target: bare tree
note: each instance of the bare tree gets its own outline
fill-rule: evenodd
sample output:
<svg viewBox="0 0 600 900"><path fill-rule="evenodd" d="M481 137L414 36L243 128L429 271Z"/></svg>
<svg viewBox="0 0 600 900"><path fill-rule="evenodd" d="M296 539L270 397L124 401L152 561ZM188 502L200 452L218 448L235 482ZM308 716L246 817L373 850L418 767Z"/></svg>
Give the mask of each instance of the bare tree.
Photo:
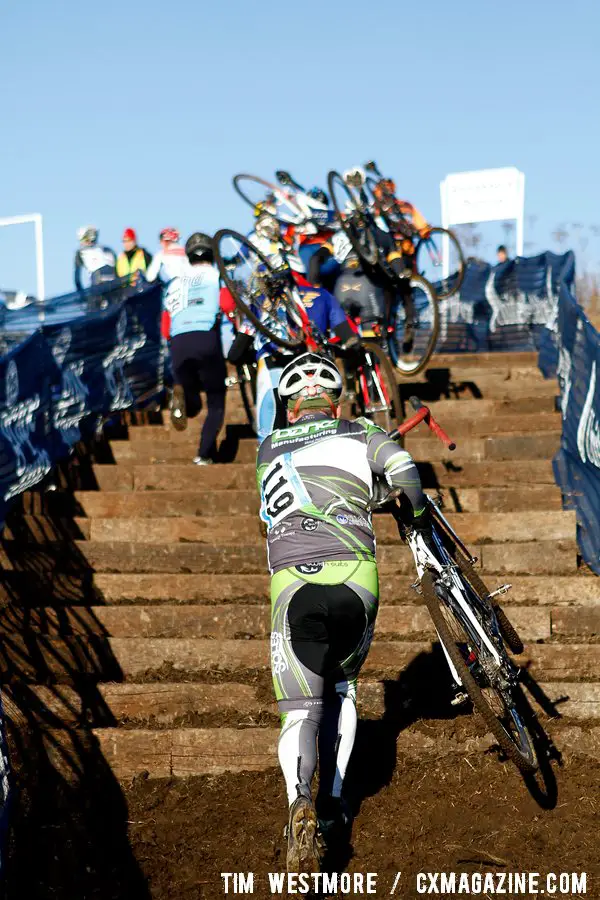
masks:
<svg viewBox="0 0 600 900"><path fill-rule="evenodd" d="M561 250L563 245L569 237L569 233L566 229L564 224L558 226L552 234L552 236Z"/></svg>
<svg viewBox="0 0 600 900"><path fill-rule="evenodd" d="M505 233L505 242L507 250L509 257L513 255L513 235L515 231L515 223L511 221L505 221L502 223L502 227Z"/></svg>
<svg viewBox="0 0 600 900"><path fill-rule="evenodd" d="M525 243L525 247L529 247L530 251L532 251L536 243L533 237L535 226L539 218L537 214L529 214L526 218L528 230L529 241Z"/></svg>

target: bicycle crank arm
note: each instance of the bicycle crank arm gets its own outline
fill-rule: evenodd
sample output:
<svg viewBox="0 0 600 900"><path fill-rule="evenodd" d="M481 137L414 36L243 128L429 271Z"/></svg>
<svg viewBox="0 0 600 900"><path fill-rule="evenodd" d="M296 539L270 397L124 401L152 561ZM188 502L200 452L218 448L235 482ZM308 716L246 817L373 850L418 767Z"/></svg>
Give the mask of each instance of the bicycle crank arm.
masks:
<svg viewBox="0 0 600 900"><path fill-rule="evenodd" d="M488 595L488 599L491 600L500 595L506 594L512 587L512 584L507 583L502 585L496 590L492 592Z"/></svg>

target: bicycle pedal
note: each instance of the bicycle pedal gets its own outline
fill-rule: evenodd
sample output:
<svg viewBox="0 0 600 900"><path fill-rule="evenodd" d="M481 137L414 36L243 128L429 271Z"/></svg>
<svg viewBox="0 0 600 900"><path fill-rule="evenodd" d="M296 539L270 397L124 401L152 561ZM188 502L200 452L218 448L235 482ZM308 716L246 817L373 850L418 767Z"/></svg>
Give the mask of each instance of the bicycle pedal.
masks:
<svg viewBox="0 0 600 900"><path fill-rule="evenodd" d="M451 705L456 707L462 705L467 702L468 702L469 698L468 694L464 692L460 691L454 697L451 701Z"/></svg>

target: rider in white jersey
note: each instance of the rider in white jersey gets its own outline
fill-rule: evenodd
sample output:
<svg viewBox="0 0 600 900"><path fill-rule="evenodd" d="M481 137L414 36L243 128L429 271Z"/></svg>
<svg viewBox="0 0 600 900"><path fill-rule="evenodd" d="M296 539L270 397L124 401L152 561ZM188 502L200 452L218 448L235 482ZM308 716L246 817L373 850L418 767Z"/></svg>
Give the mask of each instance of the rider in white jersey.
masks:
<svg viewBox="0 0 600 900"><path fill-rule="evenodd" d="M161 248L154 256L145 274L146 280L152 282L159 278L162 282L167 283L172 279L182 274L187 262L184 248L178 243L180 236L178 230L173 228L167 228L162 230L159 237Z"/></svg>

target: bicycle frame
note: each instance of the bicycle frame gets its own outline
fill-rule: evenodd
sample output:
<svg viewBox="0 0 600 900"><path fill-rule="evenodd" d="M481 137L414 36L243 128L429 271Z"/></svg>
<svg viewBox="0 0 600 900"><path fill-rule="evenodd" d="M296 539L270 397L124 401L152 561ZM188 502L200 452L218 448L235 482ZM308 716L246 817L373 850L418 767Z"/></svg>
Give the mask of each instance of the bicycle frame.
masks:
<svg viewBox="0 0 600 900"><path fill-rule="evenodd" d="M505 655L495 614L492 605L486 606L463 578L459 568L450 556L436 527L436 519L440 521L444 530L465 554L468 560L473 558L448 521L431 499L427 498L433 522L432 533L434 553L419 532L408 529L401 524L402 537L411 549L419 582L427 570L437 573L436 584L441 586L440 596L459 620L479 652L483 652L484 659L477 659L483 668L486 658L492 662L497 672L502 672L505 684L518 679L516 671ZM390 436L395 438L402 436L424 421L431 429L452 451L456 445L434 419L428 407L424 406L417 398L411 397L410 402L416 413ZM438 638L455 682L462 687L462 681L438 633ZM488 635L475 611L491 626L492 636ZM498 646L493 639L495 634L498 638Z"/></svg>

